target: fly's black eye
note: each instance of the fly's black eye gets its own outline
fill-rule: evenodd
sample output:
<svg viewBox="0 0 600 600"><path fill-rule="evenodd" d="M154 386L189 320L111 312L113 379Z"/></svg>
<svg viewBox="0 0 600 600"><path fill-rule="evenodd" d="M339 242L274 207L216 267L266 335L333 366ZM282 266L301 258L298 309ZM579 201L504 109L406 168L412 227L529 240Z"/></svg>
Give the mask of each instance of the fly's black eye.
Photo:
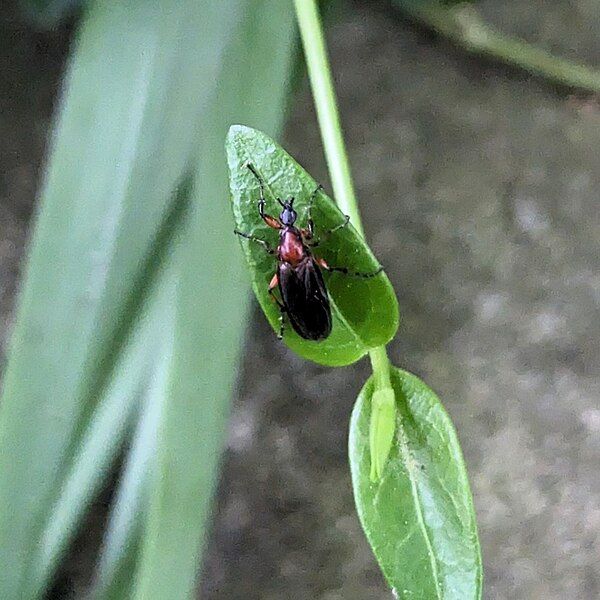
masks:
<svg viewBox="0 0 600 600"><path fill-rule="evenodd" d="M280 219L284 226L291 226L295 223L297 216L296 212L292 208L287 207L280 213Z"/></svg>

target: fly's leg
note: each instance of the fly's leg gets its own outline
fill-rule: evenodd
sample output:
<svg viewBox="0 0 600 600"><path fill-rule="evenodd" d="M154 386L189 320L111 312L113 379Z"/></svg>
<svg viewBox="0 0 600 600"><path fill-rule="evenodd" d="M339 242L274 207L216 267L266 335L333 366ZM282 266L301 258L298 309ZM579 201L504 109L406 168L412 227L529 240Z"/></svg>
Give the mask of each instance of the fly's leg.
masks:
<svg viewBox="0 0 600 600"><path fill-rule="evenodd" d="M282 340L284 335L285 325L285 309L281 307L280 311L280 315L279 319L280 327L278 335L278 339Z"/></svg>
<svg viewBox="0 0 600 600"><path fill-rule="evenodd" d="M266 202L265 203L264 182L261 177L250 162L247 162L246 165L247 167L252 173L257 180L259 185L260 198L259 201L259 211L260 215L264 220L265 215L264 211Z"/></svg>
<svg viewBox="0 0 600 600"><path fill-rule="evenodd" d="M275 273L272 278L269 284L268 288L268 292L270 295L273 301L277 302L277 304L282 308L282 304L274 294L274 290L278 287L279 282L277 273Z"/></svg>
<svg viewBox="0 0 600 600"><path fill-rule="evenodd" d="M312 208L319 193L319 192L323 190L323 187L320 183L316 188L314 192L310 195L310 199L308 202L308 209L307 213L308 221L308 235L312 238L315 234L315 223L312 218Z"/></svg>
<svg viewBox="0 0 600 600"><path fill-rule="evenodd" d="M279 324L280 326L278 336L279 340L283 339L283 337L285 326L285 316L286 310L284 304L275 296L274 291L278 286L279 282L277 273L275 273L269 284L268 292L271 297L278 305L280 309Z"/></svg>
<svg viewBox="0 0 600 600"><path fill-rule="evenodd" d="M329 237L333 233L347 226L351 217L345 215L344 221L340 224L324 232L320 235L319 239L314 239L315 234L314 221L312 218L312 208L317 195L323 188L320 184L312 194L308 204L307 217L307 228L303 230L307 243L312 247L318 246L321 242Z"/></svg>
<svg viewBox="0 0 600 600"><path fill-rule="evenodd" d="M321 259L316 259L317 263L325 270L329 272L339 272L345 275L355 277L368 279L374 277L383 272L383 266L380 265L377 269L371 272L361 272L351 271L345 267L332 267L327 264L325 260Z"/></svg>
<svg viewBox="0 0 600 600"><path fill-rule="evenodd" d="M281 225L278 220L274 217L265 213L265 206L266 204L264 187L265 189L264 181L250 162L246 162L245 164L258 181L260 197L259 200L259 213L262 220L270 227L276 229L281 229Z"/></svg>
<svg viewBox="0 0 600 600"><path fill-rule="evenodd" d="M323 241L327 239L330 235L343 228L347 226L351 218L347 215L344 216L344 221L336 226L324 232L318 239L308 245L315 247L319 245Z"/></svg>
<svg viewBox="0 0 600 600"><path fill-rule="evenodd" d="M245 233L238 230L234 228L234 233L244 238L259 244L263 247L268 254L273 255L277 252L265 241L250 234Z"/></svg>
<svg viewBox="0 0 600 600"><path fill-rule="evenodd" d="M307 238L310 239L314 237L314 222L312 218L312 210L314 202L319 192L323 190L323 186L319 184L315 190L312 193L308 203L307 216L307 228L306 230Z"/></svg>

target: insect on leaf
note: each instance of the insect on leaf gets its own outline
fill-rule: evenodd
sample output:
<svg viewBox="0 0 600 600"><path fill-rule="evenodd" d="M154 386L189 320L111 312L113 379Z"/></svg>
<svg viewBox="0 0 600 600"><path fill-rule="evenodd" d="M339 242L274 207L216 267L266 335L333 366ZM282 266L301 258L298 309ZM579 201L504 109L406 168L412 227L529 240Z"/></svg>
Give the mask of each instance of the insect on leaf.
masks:
<svg viewBox="0 0 600 600"><path fill-rule="evenodd" d="M266 184L266 212L276 217L282 209L276 200L294 198L294 208L298 214L297 227L306 227L309 201L318 184L294 159L269 137L254 129L236 124L230 128L226 143L234 217L237 229L267 242L273 248L277 248L278 232L268 227L260 217L258 208L259 192L258 181L246 165L249 161ZM398 326L398 304L392 287L384 272L369 279L350 276L340 273L324 273L333 315L333 330L325 340L310 341L296 335L286 318L284 340L289 347L303 357L324 365L337 366L350 364L361 358L371 348L386 344L395 334ZM380 266L364 240L351 224L336 231L326 238L323 233L343 223L345 217L331 199L322 191L316 195L312 210L316 239L322 236L320 245L314 248L314 256L325 259L331 267L346 267L349 271L366 273L374 271ZM276 257L267 253L261 244L242 238L241 243L250 270L253 288L260 304L274 330L279 331L280 309L268 293L268 285L277 268Z"/></svg>
<svg viewBox="0 0 600 600"><path fill-rule="evenodd" d="M391 380L396 399L397 417L395 440L379 481L374 483L370 477L369 424L373 391L373 379L368 380L358 398L353 411L350 428L349 453L355 500L361 523L384 575L399 597L414 600L480 600L482 584L482 568L475 516L467 475L458 440L453 425L436 395L418 377L392 367Z"/></svg>

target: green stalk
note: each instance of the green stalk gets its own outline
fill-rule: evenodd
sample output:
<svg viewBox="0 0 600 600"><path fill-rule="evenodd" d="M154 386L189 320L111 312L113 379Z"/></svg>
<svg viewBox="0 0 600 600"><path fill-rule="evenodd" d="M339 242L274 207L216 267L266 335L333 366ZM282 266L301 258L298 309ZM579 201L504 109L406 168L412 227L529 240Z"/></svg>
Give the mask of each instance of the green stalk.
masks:
<svg viewBox="0 0 600 600"><path fill-rule="evenodd" d="M364 236L364 232L356 198L340 122L335 92L318 9L315 0L294 0L313 95L320 129L335 199L341 210L350 217L352 225Z"/></svg>
<svg viewBox="0 0 600 600"><path fill-rule="evenodd" d="M341 210L348 215L353 226L364 236L364 232L351 175L351 171L343 137L332 76L316 0L294 0L298 22L320 129L335 199ZM385 346L380 346L369 351L373 373L374 391L372 399L370 437L371 459L371 479L378 480L390 450L395 428L395 404L390 377L390 365Z"/></svg>
<svg viewBox="0 0 600 600"><path fill-rule="evenodd" d="M595 93L600 92L600 73L591 67L556 56L531 44L501 33L486 23L472 6L461 4L454 6L446 6L437 1L411 0L395 0L395 5L412 18L448 38L468 51L477 54L487 56L522 69L535 75L569 88Z"/></svg>

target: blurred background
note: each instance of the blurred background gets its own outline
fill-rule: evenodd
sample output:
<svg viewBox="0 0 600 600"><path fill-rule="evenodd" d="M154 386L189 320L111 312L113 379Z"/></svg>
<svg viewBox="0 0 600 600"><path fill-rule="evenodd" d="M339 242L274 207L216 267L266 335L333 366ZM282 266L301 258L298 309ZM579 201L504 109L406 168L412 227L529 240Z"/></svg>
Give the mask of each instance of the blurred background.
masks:
<svg viewBox="0 0 600 600"><path fill-rule="evenodd" d="M600 108L594 95L584 95L487 58L475 56L411 20L382 0L341 2L327 19L327 35L343 121L367 236L398 292L402 318L401 331L390 347L391 361L419 375L439 394L456 426L470 474L483 552L486 599L592 599L600 597L600 379L600 209ZM366 361L341 369L323 368L300 359L280 344L253 302L235 391L214 522L201 582L202 598L353 600L390 597L356 517L347 462L348 421L353 402L369 371ZM27 241L47 153L52 122L77 16L48 31L32 25L13 0L6 0L0 9L0 346L5 357ZM482 1L476 7L487 23L556 54L600 69L600 8L593 0ZM82 529L63 564L50 598L81 598L89 586L114 482L113 476L91 508ZM282 145L330 190L308 84L303 76L288 106Z"/></svg>

